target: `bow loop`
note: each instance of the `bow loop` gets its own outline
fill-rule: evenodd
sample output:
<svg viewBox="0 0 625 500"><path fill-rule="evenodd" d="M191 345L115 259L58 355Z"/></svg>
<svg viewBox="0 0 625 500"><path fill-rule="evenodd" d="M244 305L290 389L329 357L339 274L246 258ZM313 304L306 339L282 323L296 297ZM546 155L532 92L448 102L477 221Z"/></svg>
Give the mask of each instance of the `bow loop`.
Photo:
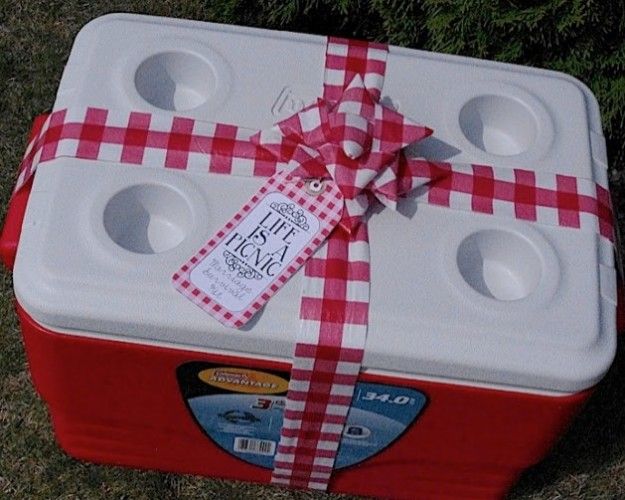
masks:
<svg viewBox="0 0 625 500"><path fill-rule="evenodd" d="M355 160L362 156L365 152L370 150L372 142L371 131L372 133L372 124L362 116L354 114L342 113L337 113L332 116L332 126L334 142L340 145L342 153L346 155L349 159Z"/></svg>
<svg viewBox="0 0 625 500"><path fill-rule="evenodd" d="M345 89L340 99L337 103L335 109L336 113L357 115L362 117L368 121L372 121L375 116L375 110L377 102L369 91L365 86L363 81L360 75L356 75Z"/></svg>
<svg viewBox="0 0 625 500"><path fill-rule="evenodd" d="M379 104L376 108L376 112L374 120L374 136L379 142L376 146L377 149L386 153L394 153L413 143L423 139L429 136L433 133L432 129L418 124L391 108Z"/></svg>

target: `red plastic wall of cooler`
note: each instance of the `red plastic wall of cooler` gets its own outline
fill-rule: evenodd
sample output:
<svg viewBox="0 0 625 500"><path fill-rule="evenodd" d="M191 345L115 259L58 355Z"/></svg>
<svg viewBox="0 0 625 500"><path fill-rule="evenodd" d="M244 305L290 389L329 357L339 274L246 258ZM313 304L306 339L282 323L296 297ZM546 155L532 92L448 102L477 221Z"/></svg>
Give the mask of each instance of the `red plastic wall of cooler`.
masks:
<svg viewBox="0 0 625 500"><path fill-rule="evenodd" d="M223 451L205 436L187 409L176 380L176 367L190 361L207 361L258 369L289 370L288 364L91 338L54 332L39 325L18 306L30 368L36 388L47 403L59 444L72 456L89 461L266 483L270 480L270 471L241 461ZM335 472L330 487L331 491L396 498L501 498L523 470L543 458L589 395L590 391L562 397L553 397L364 374L360 380L415 388L427 395L428 403L420 417L410 426L402 437L378 454L357 465Z"/></svg>

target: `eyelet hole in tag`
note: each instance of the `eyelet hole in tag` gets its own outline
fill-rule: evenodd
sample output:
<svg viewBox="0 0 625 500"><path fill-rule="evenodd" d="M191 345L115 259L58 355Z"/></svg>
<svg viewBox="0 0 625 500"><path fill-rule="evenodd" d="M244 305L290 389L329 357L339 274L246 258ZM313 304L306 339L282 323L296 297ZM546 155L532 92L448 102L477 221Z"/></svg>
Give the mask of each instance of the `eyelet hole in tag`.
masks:
<svg viewBox="0 0 625 500"><path fill-rule="evenodd" d="M244 325L287 281L314 253L330 234L341 218L344 204L342 194L334 182L312 179L305 180L286 173L278 173L270 177L242 208L193 256L173 275L172 280L177 290L226 326L238 328Z"/></svg>
<svg viewBox="0 0 625 500"><path fill-rule="evenodd" d="M320 179L308 179L305 183L307 193L315 196L319 194L323 191L324 185L324 181Z"/></svg>

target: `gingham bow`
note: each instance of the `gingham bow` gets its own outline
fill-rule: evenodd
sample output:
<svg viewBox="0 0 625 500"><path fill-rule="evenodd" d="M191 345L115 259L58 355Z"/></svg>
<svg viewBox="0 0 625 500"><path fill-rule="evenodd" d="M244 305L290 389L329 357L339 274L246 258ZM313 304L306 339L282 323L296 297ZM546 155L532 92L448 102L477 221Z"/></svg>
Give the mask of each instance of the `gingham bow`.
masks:
<svg viewBox="0 0 625 500"><path fill-rule="evenodd" d="M350 232L359 224L369 205L372 195L389 208L395 209L398 198L402 195L399 162L399 153L402 148L431 134L432 130L414 123L396 111L379 103L375 94L367 89L360 75L355 75L338 100L334 103L322 98L267 130L255 134L250 140L272 152L278 160L288 162L296 175L323 179L332 177L344 196L345 204L341 225Z"/></svg>

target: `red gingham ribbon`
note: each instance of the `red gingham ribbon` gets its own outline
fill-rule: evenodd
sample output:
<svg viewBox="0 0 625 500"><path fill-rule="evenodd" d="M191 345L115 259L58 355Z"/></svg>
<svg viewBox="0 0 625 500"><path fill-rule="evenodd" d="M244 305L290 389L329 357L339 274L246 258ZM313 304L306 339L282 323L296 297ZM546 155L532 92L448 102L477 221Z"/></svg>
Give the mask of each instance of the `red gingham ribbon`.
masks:
<svg viewBox="0 0 625 500"><path fill-rule="evenodd" d="M39 164L61 157L68 157L197 172L267 177L288 166L263 147L251 143L249 139L256 131L232 125L218 124L186 118L87 107L58 110L48 115L39 132L29 143L20 166L14 192L19 191L33 176ZM399 190L394 188L392 178L386 184L381 176L376 182L379 186L376 196L380 199L387 192L409 193L417 201L455 209L529 221L545 225L568 227L594 232L613 242L613 219L609 190L591 180L567 175L473 164L455 164L400 156L398 163Z"/></svg>
<svg viewBox="0 0 625 500"><path fill-rule="evenodd" d="M420 201L456 209L592 231L613 242L613 223L609 192L592 180L528 170L434 162L395 154L406 142L428 135L428 129L411 124L378 103L384 79L387 50L386 45L330 38L327 45L324 99L249 141L254 131L231 125L208 123L186 118L89 108L56 111L49 115L39 135L29 143L18 177L16 191L26 184L40 163L64 156L147 166L251 176L267 176L291 167L285 162L289 155L306 175L331 176L346 195L346 215L322 247L305 265L305 279L300 311L301 328L297 339L281 437L274 463L272 482L298 487L325 489L328 483L363 356L367 325L370 273L367 228L361 217L373 196L392 209L400 197L409 193ZM376 119L396 130L376 135ZM361 156L375 166L357 161Z"/></svg>
<svg viewBox="0 0 625 500"><path fill-rule="evenodd" d="M252 142L261 144L283 161L292 160L301 166L294 171L305 177L331 178L343 193L345 205L340 225L332 232L322 248L306 264L300 311L300 327L296 343L280 438L275 456L272 483L295 487L325 490L330 479L364 354L368 321L370 272L368 234L363 218L372 198L379 196L380 201L394 205L398 199L401 182L399 167L399 151L407 145L431 134L431 130L411 122L395 111L379 104L387 53L386 46L330 39L327 46L326 63L326 81L324 97L273 127L252 137Z"/></svg>

